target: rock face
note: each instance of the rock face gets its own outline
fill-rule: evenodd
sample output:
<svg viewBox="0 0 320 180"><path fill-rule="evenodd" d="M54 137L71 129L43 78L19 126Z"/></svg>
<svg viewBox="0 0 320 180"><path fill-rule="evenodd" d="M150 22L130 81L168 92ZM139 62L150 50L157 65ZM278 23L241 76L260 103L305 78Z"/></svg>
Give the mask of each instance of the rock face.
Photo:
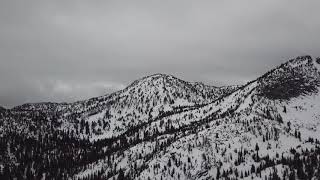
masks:
<svg viewBox="0 0 320 180"><path fill-rule="evenodd" d="M204 85L203 83L190 83L169 75L157 74L143 78L134 82L126 88L112 94L73 103L47 103L27 104L8 110L0 108L0 179L16 178L21 179L176 179L266 179L320 179L320 111L320 84L319 59L314 60L309 56L301 56L284 63L268 72L264 75L242 86L217 87Z"/></svg>

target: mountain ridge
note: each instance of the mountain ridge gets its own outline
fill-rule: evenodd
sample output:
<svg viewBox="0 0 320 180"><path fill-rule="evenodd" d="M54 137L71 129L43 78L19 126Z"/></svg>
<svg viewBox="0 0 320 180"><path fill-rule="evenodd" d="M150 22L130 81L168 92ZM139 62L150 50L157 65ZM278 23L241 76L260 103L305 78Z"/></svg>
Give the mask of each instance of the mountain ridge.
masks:
<svg viewBox="0 0 320 180"><path fill-rule="evenodd" d="M14 109L26 107L34 105L38 105L53 104L51 105L58 104L63 104L61 105L80 103L78 102L88 101L91 99L100 98L104 97L111 96L120 92L124 91L131 86L132 86L140 81L145 80L148 78L163 77L167 78L169 77L173 79L178 79L181 81L185 82L186 84L190 84L194 86L202 86L216 88L225 88L232 87L234 86L235 88L239 85L231 85L219 86L215 86L207 85L201 82L188 82L180 79L172 75L160 73L155 73L138 79L129 84L128 86L121 90L113 92L109 94L98 96L83 100L71 102L53 102L49 101L45 102L33 102L35 103L30 102L19 105L17 105L8 109Z"/></svg>
<svg viewBox="0 0 320 180"><path fill-rule="evenodd" d="M55 103L45 106L22 108L8 111L0 120L0 152L0 170L0 176L10 176L6 172L15 177L24 177L29 179L35 176L51 179L199 179L320 179L320 114L318 110L320 106L320 73L318 58L314 59L309 56L299 56L280 65L254 80L242 86L214 87L196 83L190 83L168 75L158 74L147 76L135 81L124 89L111 94L56 107ZM32 146L18 142L32 142ZM28 157L31 161L23 161L22 157ZM34 152L38 152L42 157L36 156ZM55 159L56 164L50 160Z"/></svg>

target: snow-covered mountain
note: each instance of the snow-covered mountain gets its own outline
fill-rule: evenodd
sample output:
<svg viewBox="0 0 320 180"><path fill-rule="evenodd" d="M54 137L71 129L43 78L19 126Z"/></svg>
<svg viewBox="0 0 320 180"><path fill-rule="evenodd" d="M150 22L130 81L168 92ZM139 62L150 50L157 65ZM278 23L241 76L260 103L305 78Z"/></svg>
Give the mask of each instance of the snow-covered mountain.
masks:
<svg viewBox="0 0 320 180"><path fill-rule="evenodd" d="M320 65L319 59L313 59L309 56L301 56L284 63L256 79L242 86L217 87L184 81L169 75L157 74L137 80L123 90L107 95L73 103L47 103L27 104L8 110L0 108L0 170L2 178L33 179L161 179L320 179Z"/></svg>

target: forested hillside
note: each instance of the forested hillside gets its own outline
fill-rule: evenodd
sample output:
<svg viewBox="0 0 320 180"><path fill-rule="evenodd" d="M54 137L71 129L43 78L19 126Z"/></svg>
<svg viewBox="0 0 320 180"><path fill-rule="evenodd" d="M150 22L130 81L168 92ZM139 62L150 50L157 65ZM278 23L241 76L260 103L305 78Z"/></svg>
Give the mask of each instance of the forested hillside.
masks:
<svg viewBox="0 0 320 180"><path fill-rule="evenodd" d="M244 85L219 87L209 86L202 83L190 83L170 75L156 74L135 81L125 89L111 94L72 103L46 103L26 104L9 109L0 108L0 179L77 179L81 180L102 179L157 179L161 180L178 179L282 179L320 179L320 64L319 59L313 59L309 56L301 56L286 62Z"/></svg>

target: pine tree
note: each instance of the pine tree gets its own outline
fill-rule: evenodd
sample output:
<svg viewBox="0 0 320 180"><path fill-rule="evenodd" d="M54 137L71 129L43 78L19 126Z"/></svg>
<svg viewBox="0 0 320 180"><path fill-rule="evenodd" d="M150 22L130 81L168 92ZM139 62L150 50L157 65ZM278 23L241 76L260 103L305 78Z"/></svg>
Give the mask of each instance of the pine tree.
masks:
<svg viewBox="0 0 320 180"><path fill-rule="evenodd" d="M124 170L120 169L118 175L118 180L125 180L125 176L123 171Z"/></svg>
<svg viewBox="0 0 320 180"><path fill-rule="evenodd" d="M257 142L256 144L256 148L255 146L256 154L256 161L259 162L260 160L259 153L258 153L260 148L259 147Z"/></svg>
<svg viewBox="0 0 320 180"><path fill-rule="evenodd" d="M220 168L217 168L217 172L216 179L218 180L220 177Z"/></svg>

